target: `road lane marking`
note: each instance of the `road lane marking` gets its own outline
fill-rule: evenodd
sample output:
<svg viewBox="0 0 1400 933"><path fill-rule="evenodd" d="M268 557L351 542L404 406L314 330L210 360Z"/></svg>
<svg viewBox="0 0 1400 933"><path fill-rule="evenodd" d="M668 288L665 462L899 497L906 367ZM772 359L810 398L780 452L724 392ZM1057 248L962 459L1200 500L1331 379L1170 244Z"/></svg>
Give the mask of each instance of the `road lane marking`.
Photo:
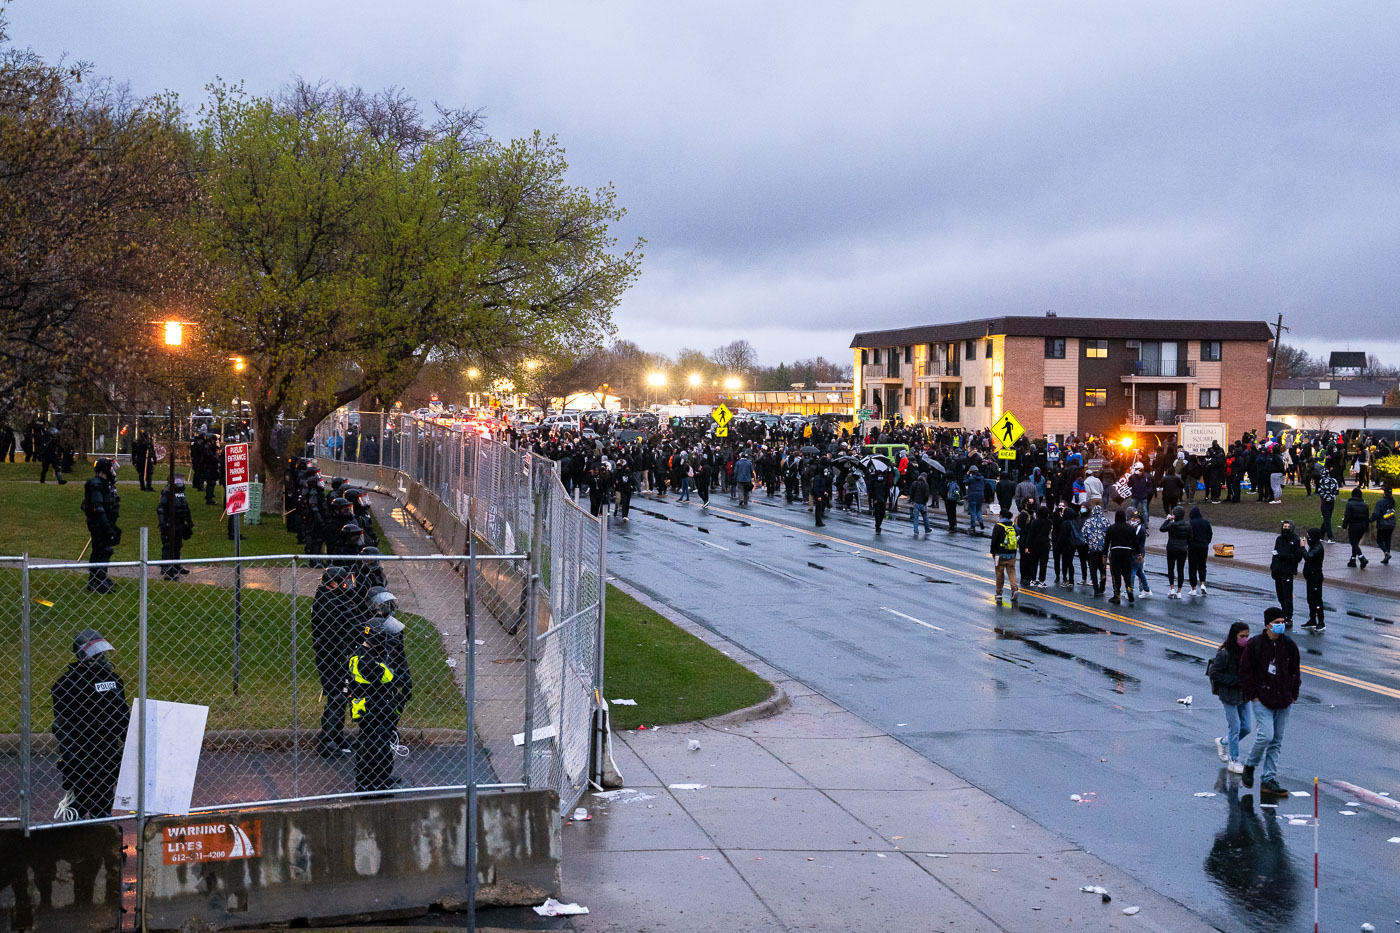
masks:
<svg viewBox="0 0 1400 933"><path fill-rule="evenodd" d="M725 509L712 507L712 511L725 512L751 522L760 523L874 553L957 576L983 584L994 584L994 577L954 568L869 545L865 545L792 524ZM1029 597L1058 606L1092 615L1213 649L1220 647L1215 640L1064 599L1046 593L1022 590L1022 599ZM1400 690L1308 665L1301 665L1302 673L1394 699L1400 699Z"/></svg>
<svg viewBox="0 0 1400 933"><path fill-rule="evenodd" d="M730 549L713 543L705 540L700 540L700 544L714 548L724 551L729 551Z"/></svg>
<svg viewBox="0 0 1400 933"><path fill-rule="evenodd" d="M945 630L940 627L887 607L881 606L880 609L899 617L930 629L941 632Z"/></svg>

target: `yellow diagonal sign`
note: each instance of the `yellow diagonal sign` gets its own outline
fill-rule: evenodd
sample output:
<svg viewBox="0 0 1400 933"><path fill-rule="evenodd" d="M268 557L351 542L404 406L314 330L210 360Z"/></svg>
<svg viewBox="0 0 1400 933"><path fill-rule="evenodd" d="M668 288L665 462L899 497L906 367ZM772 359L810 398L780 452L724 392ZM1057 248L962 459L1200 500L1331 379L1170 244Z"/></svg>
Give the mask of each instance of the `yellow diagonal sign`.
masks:
<svg viewBox="0 0 1400 933"><path fill-rule="evenodd" d="M718 426L722 428L726 427L733 417L733 413L724 405L720 404L712 410L711 416Z"/></svg>
<svg viewBox="0 0 1400 933"><path fill-rule="evenodd" d="M992 434L995 440L1003 447L1009 447L1015 444L1024 434L1024 428L1010 411L1006 411L992 426Z"/></svg>

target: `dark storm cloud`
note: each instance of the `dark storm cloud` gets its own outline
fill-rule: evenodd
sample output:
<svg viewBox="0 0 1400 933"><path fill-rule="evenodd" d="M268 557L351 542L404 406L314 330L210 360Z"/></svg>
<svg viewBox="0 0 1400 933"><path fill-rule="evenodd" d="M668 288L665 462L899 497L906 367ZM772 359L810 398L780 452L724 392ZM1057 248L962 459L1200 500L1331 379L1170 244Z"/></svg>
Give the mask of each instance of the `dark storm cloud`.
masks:
<svg viewBox="0 0 1400 933"><path fill-rule="evenodd" d="M630 214L619 233L649 239L643 277L617 313L621 333L653 348L710 347L747 335L765 357L841 353L854 329L1010 313L1287 317L1296 338L1317 347L1393 336L1400 236L1396 45L1400 6L1248 3L750 4L268 4L202 9L179 3L112 4L23 0L11 11L17 38L49 54L65 49L149 91L171 86L195 101L213 74L246 79L252 91L270 90L294 73L379 86L399 83L420 99L486 106L490 130L503 137L540 129L560 135L580 184L614 183Z"/></svg>

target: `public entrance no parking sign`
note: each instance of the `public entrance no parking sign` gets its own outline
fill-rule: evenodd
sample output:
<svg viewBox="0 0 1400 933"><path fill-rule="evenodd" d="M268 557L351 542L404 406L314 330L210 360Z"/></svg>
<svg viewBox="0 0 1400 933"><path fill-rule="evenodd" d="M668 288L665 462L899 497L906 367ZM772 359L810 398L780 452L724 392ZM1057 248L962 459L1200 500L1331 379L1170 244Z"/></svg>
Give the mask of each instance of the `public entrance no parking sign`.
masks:
<svg viewBox="0 0 1400 933"><path fill-rule="evenodd" d="M246 513L249 508L249 476L248 467L249 447L248 443L236 443L225 446L225 488L227 504L226 514L233 515Z"/></svg>

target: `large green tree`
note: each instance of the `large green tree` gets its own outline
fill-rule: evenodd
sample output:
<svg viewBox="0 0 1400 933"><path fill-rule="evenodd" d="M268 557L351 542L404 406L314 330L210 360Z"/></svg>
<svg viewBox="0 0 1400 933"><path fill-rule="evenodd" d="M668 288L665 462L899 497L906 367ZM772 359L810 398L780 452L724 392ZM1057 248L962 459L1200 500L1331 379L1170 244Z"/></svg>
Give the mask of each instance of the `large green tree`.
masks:
<svg viewBox="0 0 1400 933"><path fill-rule="evenodd" d="M554 140L538 135L501 144L482 137L474 120L451 114L428 126L405 99L305 86L279 99L249 97L228 87L215 87L197 135L200 172L208 205L196 224L210 261L221 273L206 324L213 341L247 359L256 437L255 461L272 487L267 501L276 503L283 452L273 447L279 416L300 416L289 446L298 451L317 423L338 406L365 396L391 399L405 389L429 360L443 354L475 358L503 370L528 357L558 356L574 346L595 346L611 329L611 310L638 273L641 243L619 253L609 228L623 216L610 188L589 192L566 184L563 151Z"/></svg>

